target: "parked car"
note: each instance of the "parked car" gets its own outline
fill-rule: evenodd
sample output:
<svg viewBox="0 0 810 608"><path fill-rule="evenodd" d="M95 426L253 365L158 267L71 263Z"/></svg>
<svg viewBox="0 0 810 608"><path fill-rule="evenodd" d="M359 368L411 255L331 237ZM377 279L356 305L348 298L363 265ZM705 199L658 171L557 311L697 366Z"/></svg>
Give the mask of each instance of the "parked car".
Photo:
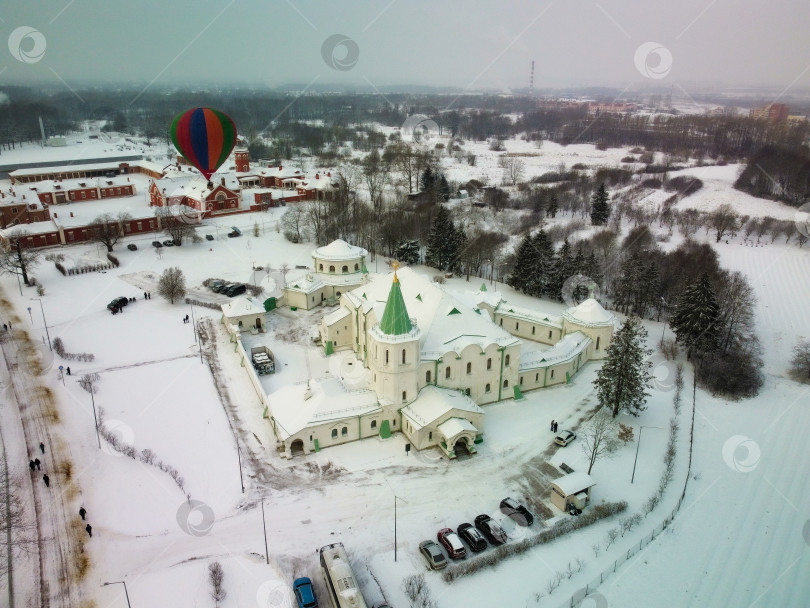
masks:
<svg viewBox="0 0 810 608"><path fill-rule="evenodd" d="M158 241L153 241L152 243L153 247L157 248L161 248L163 245Z"/></svg>
<svg viewBox="0 0 810 608"><path fill-rule="evenodd" d="M303 577L295 580L293 584L293 591L299 608L317 608L318 602L315 596L311 578Z"/></svg>
<svg viewBox="0 0 810 608"><path fill-rule="evenodd" d="M582 510L576 507L573 503L569 502L567 503L566 504L566 510L569 514L573 516L577 516L581 514Z"/></svg>
<svg viewBox="0 0 810 608"><path fill-rule="evenodd" d="M117 297L110 302L107 306L107 309L111 311L115 310L127 305L130 300L126 297Z"/></svg>
<svg viewBox="0 0 810 608"><path fill-rule="evenodd" d="M132 243L131 243L127 245L127 249L131 251L135 251L138 249L136 244Z"/></svg>
<svg viewBox="0 0 810 608"><path fill-rule="evenodd" d="M246 284L236 284L231 286L226 290L223 293L229 297L233 297L237 295L240 295L246 292Z"/></svg>
<svg viewBox="0 0 810 608"><path fill-rule="evenodd" d="M420 543L419 546L420 551L425 558L432 570L439 570L445 568L447 565L447 561L439 545L435 542L431 540L427 540Z"/></svg>
<svg viewBox="0 0 810 608"><path fill-rule="evenodd" d="M506 498L501 501L500 506L501 512L515 520L520 526L530 526L533 524L534 518L524 505L517 503L513 498Z"/></svg>
<svg viewBox="0 0 810 608"><path fill-rule="evenodd" d="M466 542L472 551L476 553L485 550L488 545L486 540L479 530L478 530L471 524L465 522L458 526L457 531L459 537Z"/></svg>
<svg viewBox="0 0 810 608"><path fill-rule="evenodd" d="M227 284L226 283L226 282L222 280L217 279L212 281L209 284L209 288L216 292L218 291L218 288L220 288Z"/></svg>
<svg viewBox="0 0 810 608"><path fill-rule="evenodd" d="M175 245L175 241L171 239L168 239L163 241L163 245L167 247L170 247Z"/></svg>
<svg viewBox="0 0 810 608"><path fill-rule="evenodd" d="M240 229L234 226L230 227L232 228L231 232L228 233L228 237L234 238L235 237L240 237L242 234Z"/></svg>
<svg viewBox="0 0 810 608"><path fill-rule="evenodd" d="M206 234L205 236L206 240L211 241L215 240L213 235L210 234Z"/></svg>
<svg viewBox="0 0 810 608"><path fill-rule="evenodd" d="M501 545L507 542L507 535L498 523L486 514L481 514L475 518L475 526L487 539L492 545Z"/></svg>
<svg viewBox="0 0 810 608"><path fill-rule="evenodd" d="M212 290L217 293L224 293L227 289L233 285L235 283L223 282L220 285L212 287Z"/></svg>
<svg viewBox="0 0 810 608"><path fill-rule="evenodd" d="M556 436L554 440L556 444L564 447L568 445L572 441L576 438L576 434L569 430L561 430Z"/></svg>
<svg viewBox="0 0 810 608"><path fill-rule="evenodd" d="M456 533L450 528L445 528L438 531L437 538L440 544L444 547L451 559L464 559L466 556L466 549Z"/></svg>

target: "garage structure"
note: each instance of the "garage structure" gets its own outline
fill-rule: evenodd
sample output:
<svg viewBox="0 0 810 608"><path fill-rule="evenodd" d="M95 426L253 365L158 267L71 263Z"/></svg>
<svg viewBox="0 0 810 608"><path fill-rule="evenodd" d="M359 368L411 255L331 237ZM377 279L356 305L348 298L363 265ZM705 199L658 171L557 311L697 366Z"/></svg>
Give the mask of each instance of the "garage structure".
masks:
<svg viewBox="0 0 810 608"><path fill-rule="evenodd" d="M569 502L579 509L583 509L590 500L590 490L596 483L591 476L583 472L577 472L575 471L555 480L551 485L551 502L562 511L566 511L566 506Z"/></svg>

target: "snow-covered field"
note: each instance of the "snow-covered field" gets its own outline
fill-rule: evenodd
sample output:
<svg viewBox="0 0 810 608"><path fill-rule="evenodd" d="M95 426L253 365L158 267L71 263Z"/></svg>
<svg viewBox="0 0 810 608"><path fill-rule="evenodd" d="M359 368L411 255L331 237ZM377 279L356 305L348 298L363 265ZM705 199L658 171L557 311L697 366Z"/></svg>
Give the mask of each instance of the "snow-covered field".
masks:
<svg viewBox="0 0 810 608"><path fill-rule="evenodd" d="M569 385L528 393L521 402L507 401L486 407L485 440L474 457L458 462L441 461L435 453L405 454L403 436L367 439L287 462L277 455L267 420L214 310L194 307L195 316L207 319L218 365L217 378L200 359L192 325L181 322L190 307L168 304L157 296L156 279L165 268L179 265L196 294L215 299L200 283L208 277L254 282L254 266L310 265L312 244L292 245L275 229L282 210L272 208L267 214L235 216L222 223L217 240L154 252L149 235L136 240L138 252L117 248L122 267L105 272L64 277L47 261L35 273L47 294L41 298L51 339L61 337L68 352L95 354L94 362L53 360L41 379L55 394L61 420L53 429L66 443L79 493L66 499L73 515L84 504L94 531L86 546L92 565L83 583L86 596L101 606L126 606L122 585L100 586L107 581L126 581L132 606L212 606L206 567L212 560L223 563L227 596L220 606L292 607L289 589L294 577L311 576L323 606L328 604L317 567L317 548L337 540L346 544L368 604L386 599L395 608L409 605L401 586L404 576L426 571L417 543L483 513L496 514L499 500L508 495L539 505L550 501L536 489L548 480L542 464L588 467L577 441L566 448L551 447L550 419L572 429L596 403L591 384L598 367L589 363ZM810 495L803 486L810 473L805 444L810 422L810 393L784 376L796 336L810 336L810 318L802 307L810 298L810 252L790 244L751 248L734 241L717 245L723 266L747 273L758 295L757 324L765 352L766 383L757 399L731 403L697 392L694 459L686 499L672 526L599 587L601 606L804 606L809 596ZM434 572L425 574L438 606L559 606L659 525L677 503L686 475L692 394L685 390L675 476L662 503L642 524L605 549L605 535L618 521L607 520L448 585ZM644 429L632 484L636 442L595 466L594 502L628 500L630 513L639 512L661 478L668 423L673 414L670 365L656 367L659 380L640 419L623 416L620 421ZM287 367L266 383L268 392L285 376L294 382L326 373L331 362L304 337L290 342L289 327L305 327L321 314L281 310L263 338ZM576 163L618 165L626 150L600 152L587 145L541 147L511 139L506 151L527 154L527 178ZM166 473L97 445L90 396L76 381L84 373L100 374L95 405L104 410L107 427L140 450L148 449L183 476L183 490ZM710 209L720 200L777 217L780 204L754 199L731 189L735 167L691 169L707 186L682 203ZM13 325L39 342L46 336L35 292L4 275L0 284L17 317ZM476 168L446 160L449 179L460 181L485 174L492 183L501 182L497 158L482 144L469 144L479 156ZM557 314L561 305L533 300L501 284L493 285L515 304L542 306ZM15 472L26 475L26 450L16 434L8 440ZM547 582L579 558L584 565L549 596ZM105 304L119 294L138 298L120 315L110 315ZM68 258L98 254L95 244L62 248ZM466 292L480 283L449 279L448 288ZM661 337L662 325L646 321L651 346ZM243 228L243 238L224 237L230 224ZM394 562L394 496L397 500L397 558ZM269 556L265 556L261 505L265 515ZM60 380L58 365L71 365L72 375ZM251 236L256 220L262 235Z"/></svg>

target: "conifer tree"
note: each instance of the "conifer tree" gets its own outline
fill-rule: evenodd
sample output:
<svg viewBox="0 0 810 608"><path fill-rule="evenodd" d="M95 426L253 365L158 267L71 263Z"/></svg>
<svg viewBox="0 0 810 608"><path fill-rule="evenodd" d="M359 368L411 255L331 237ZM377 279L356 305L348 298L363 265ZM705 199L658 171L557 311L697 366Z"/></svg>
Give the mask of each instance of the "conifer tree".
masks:
<svg viewBox="0 0 810 608"><path fill-rule="evenodd" d="M687 348L687 354L690 359L693 353L701 357L716 350L718 345L719 323L719 307L708 274L704 273L697 282L687 287L684 291L676 304L674 313L671 318L670 324L676 335L676 340Z"/></svg>
<svg viewBox="0 0 810 608"><path fill-rule="evenodd" d="M594 381L600 405L611 410L614 418L623 410L636 417L647 408L645 404L652 377L651 370L652 363L646 358L653 352L645 347L647 332L637 319L630 317L615 334L606 353L606 358Z"/></svg>
<svg viewBox="0 0 810 608"><path fill-rule="evenodd" d="M559 209L559 203L556 195L552 195L548 206L546 212L547 216L550 216L551 218L555 218L557 213Z"/></svg>
<svg viewBox="0 0 810 608"><path fill-rule="evenodd" d="M535 296L551 295L554 269L554 252L553 245L544 230L540 230L532 240L532 248L531 257L532 261L528 289L528 293Z"/></svg>
<svg viewBox="0 0 810 608"><path fill-rule="evenodd" d="M456 256L457 237L455 227L445 206L440 206L432 224L427 240L425 264L444 271L449 269Z"/></svg>
<svg viewBox="0 0 810 608"><path fill-rule="evenodd" d="M607 224L610 214L610 209L608 203L608 195L604 183L601 183L597 192L593 195L592 204L591 217L592 225L601 226Z"/></svg>
<svg viewBox="0 0 810 608"><path fill-rule="evenodd" d="M532 240L530 235L526 234L517 249L513 267L506 281L508 285L524 293L528 293L529 284L531 277L533 259Z"/></svg>

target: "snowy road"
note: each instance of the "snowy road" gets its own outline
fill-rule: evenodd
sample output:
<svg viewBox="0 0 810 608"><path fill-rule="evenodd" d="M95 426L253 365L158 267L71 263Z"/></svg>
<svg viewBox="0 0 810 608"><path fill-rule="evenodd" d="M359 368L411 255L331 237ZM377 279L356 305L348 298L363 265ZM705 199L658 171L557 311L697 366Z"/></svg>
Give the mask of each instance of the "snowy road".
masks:
<svg viewBox="0 0 810 608"><path fill-rule="evenodd" d="M83 549L83 529L73 518L72 498L77 494L72 479L72 465L68 446L62 439L56 427L59 419L52 393L40 383L41 376L49 371L48 356L31 342L24 331L15 330L3 336L2 345L3 363L8 371L5 396L9 416L17 416L21 422L21 435L19 443L24 443L28 459L40 458L42 470L31 475L31 483L24 486L30 493L23 501L33 506L36 517L37 542L36 549L38 554L32 561L37 571L32 578L29 573L17 572L15 582L19 585L34 581L36 587L30 590L37 605L44 607L65 608L80 606L83 596L81 582L88 564ZM46 487L43 478L44 473L49 476L50 486ZM45 447L44 454L38 447L41 441ZM14 456L23 450L20 445Z"/></svg>

